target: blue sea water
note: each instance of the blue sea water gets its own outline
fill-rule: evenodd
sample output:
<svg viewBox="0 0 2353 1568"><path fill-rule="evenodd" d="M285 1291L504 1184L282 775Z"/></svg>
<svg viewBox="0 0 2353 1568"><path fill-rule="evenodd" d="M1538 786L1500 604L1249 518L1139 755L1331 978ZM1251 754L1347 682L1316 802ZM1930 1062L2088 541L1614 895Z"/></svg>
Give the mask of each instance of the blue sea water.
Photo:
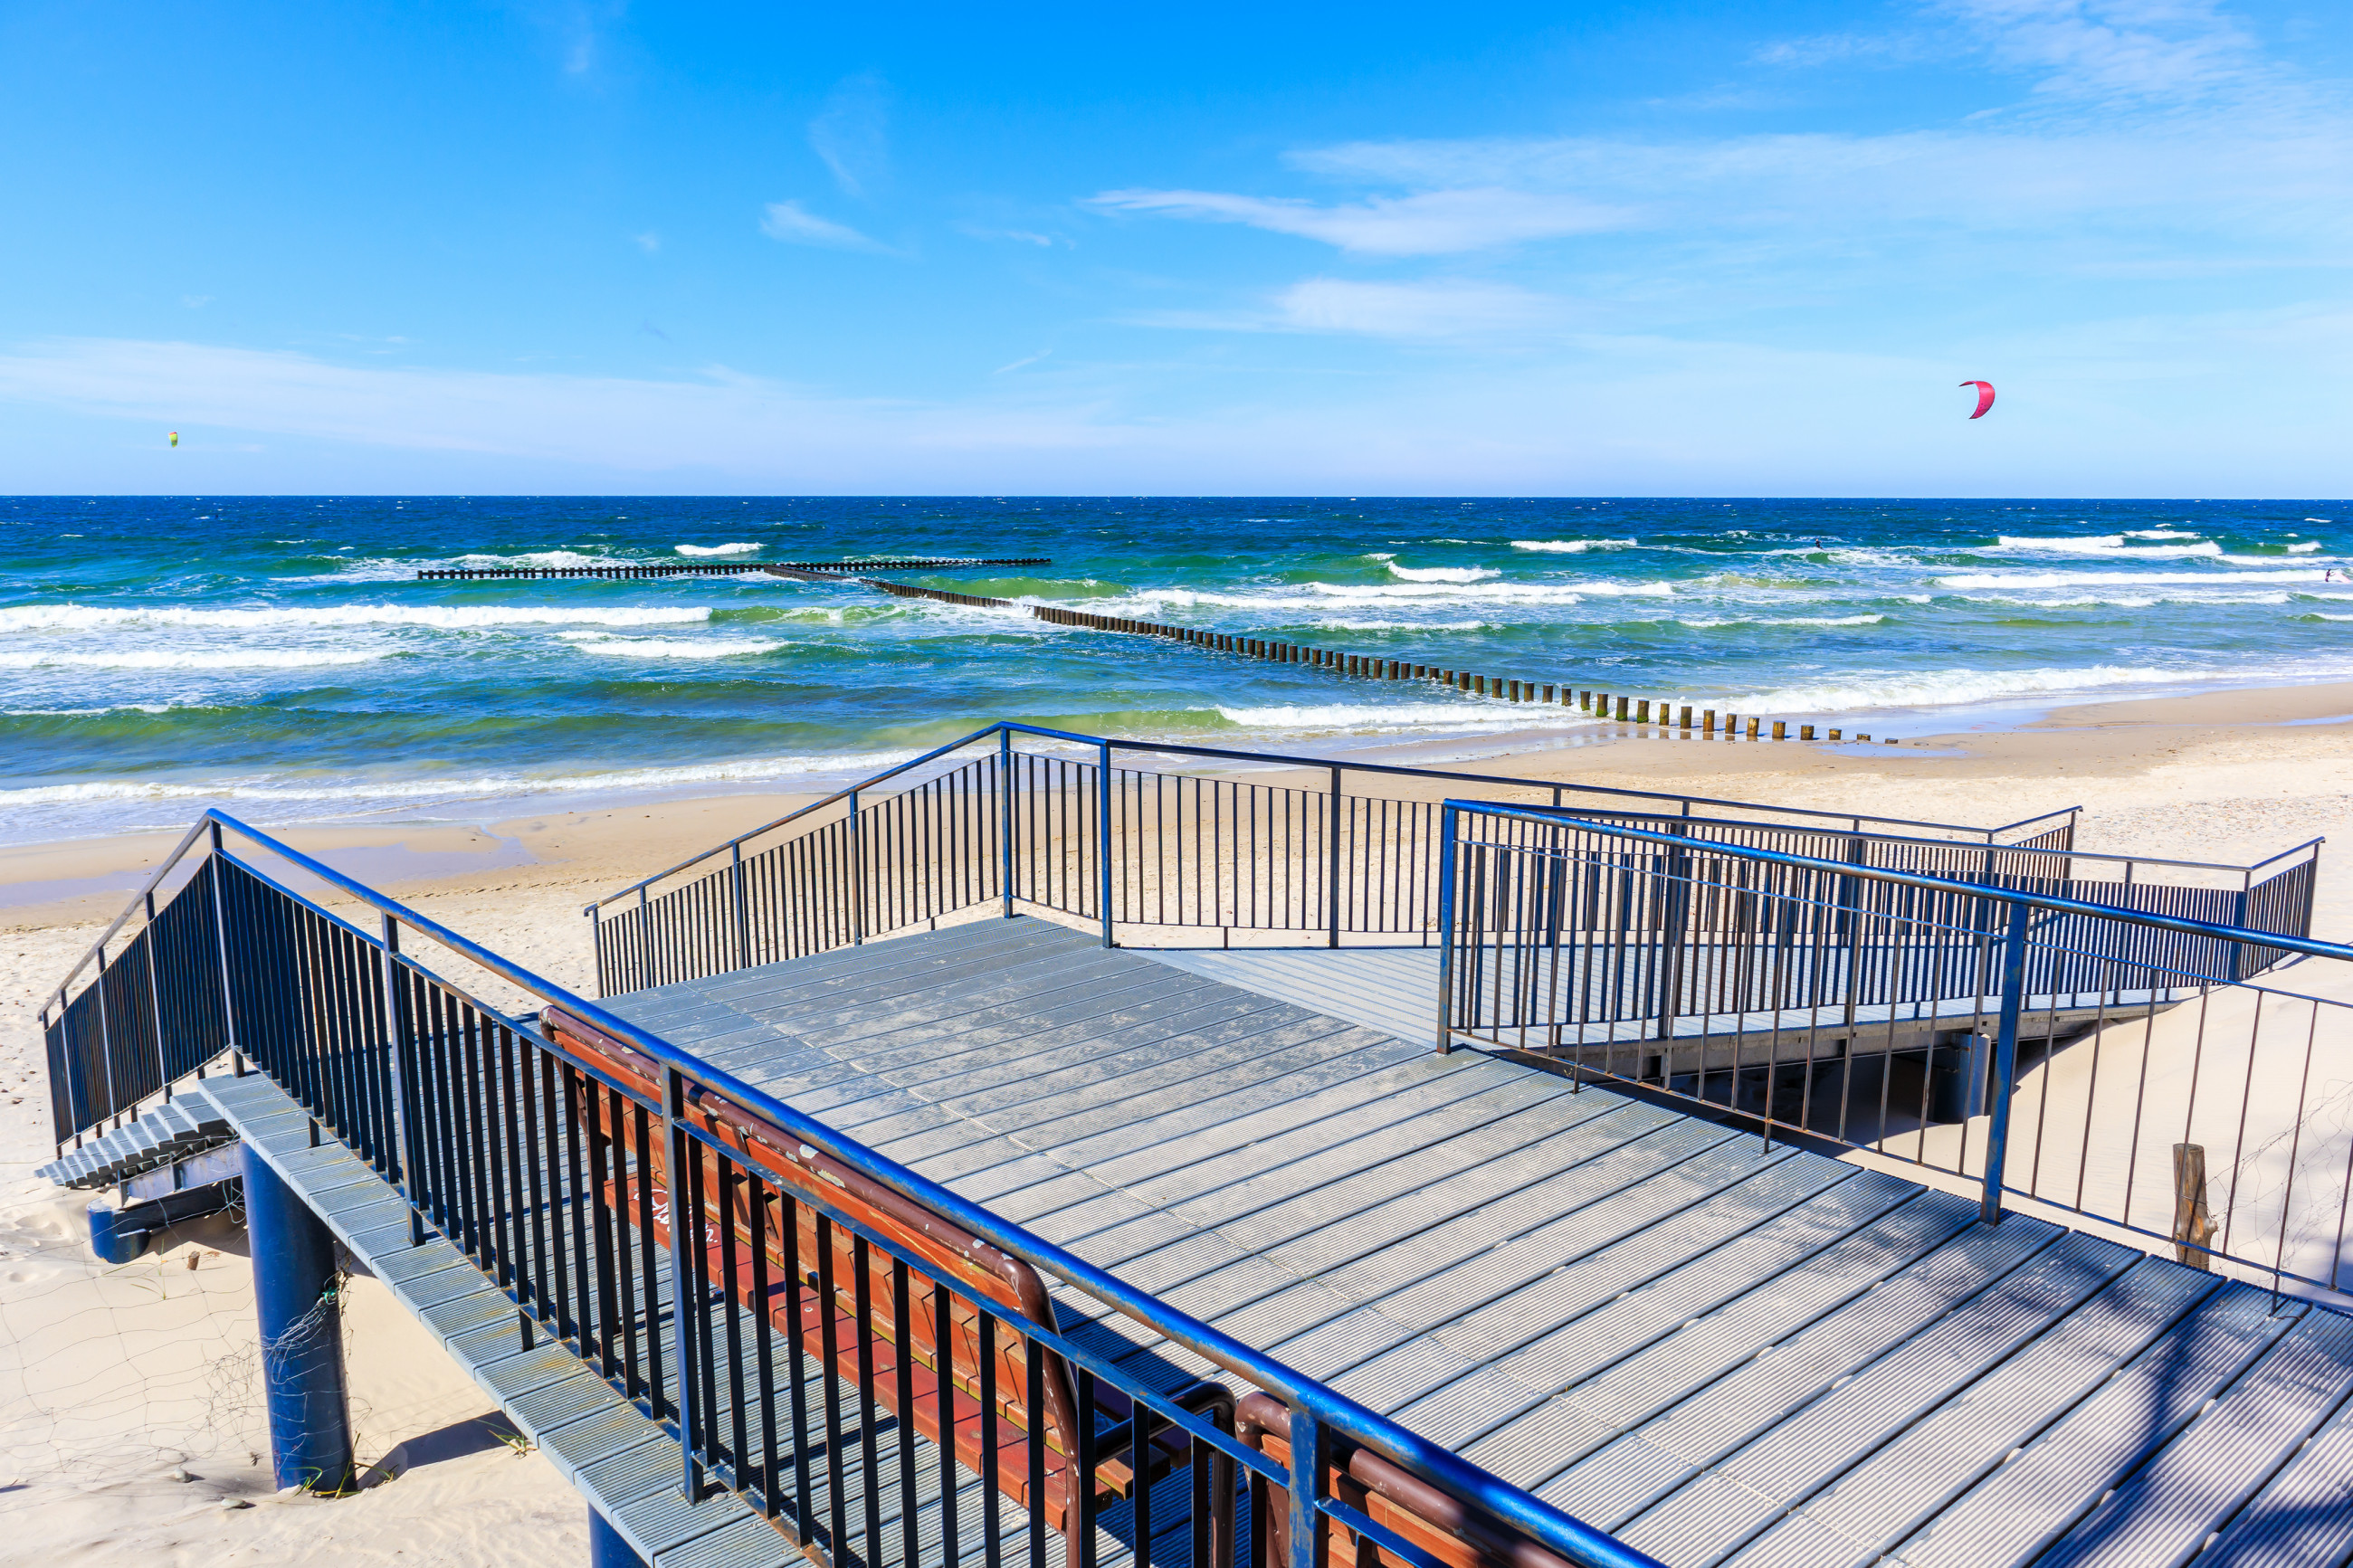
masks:
<svg viewBox="0 0 2353 1568"><path fill-rule="evenodd" d="M1359 681L976 610L767 577L417 583L418 568L936 554L1050 556L1050 566L913 578L974 593L1301 641L1352 652L1905 733L1946 726L1966 712L2259 682L2353 679L2353 502L1518 500L22 498L0 500L0 841L27 842L183 823L215 800L257 821L494 816L619 797L832 783L1003 716L1086 731L1319 751L1429 736L1468 756L1530 728L1530 710L1425 688Z"/></svg>

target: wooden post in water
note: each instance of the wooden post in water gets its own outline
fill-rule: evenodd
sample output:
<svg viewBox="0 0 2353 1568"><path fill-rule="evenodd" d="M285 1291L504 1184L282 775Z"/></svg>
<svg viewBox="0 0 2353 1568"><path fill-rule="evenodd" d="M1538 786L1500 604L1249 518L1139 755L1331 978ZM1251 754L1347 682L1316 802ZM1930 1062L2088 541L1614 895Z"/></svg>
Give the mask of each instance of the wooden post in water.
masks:
<svg viewBox="0 0 2353 1568"><path fill-rule="evenodd" d="M1786 721L1774 721L1772 724L1772 739L1776 741L1782 741L1787 739Z"/></svg>

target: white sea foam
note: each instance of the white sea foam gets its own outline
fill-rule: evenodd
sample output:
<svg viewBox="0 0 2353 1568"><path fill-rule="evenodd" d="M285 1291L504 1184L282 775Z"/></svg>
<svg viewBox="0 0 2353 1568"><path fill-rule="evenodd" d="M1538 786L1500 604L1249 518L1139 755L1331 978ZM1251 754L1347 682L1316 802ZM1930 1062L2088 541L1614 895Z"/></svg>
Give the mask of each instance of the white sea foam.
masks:
<svg viewBox="0 0 2353 1568"><path fill-rule="evenodd" d="M2334 519L2319 517L2306 517L2302 521L2323 523L2332 522Z"/></svg>
<svg viewBox="0 0 2353 1568"><path fill-rule="evenodd" d="M1736 617L1725 619L1681 619L1678 624L1695 629L1714 629L1726 626L1752 625L1820 627L1843 627L1882 624L1887 618L1882 614L1862 614L1838 617Z"/></svg>
<svg viewBox="0 0 2353 1568"><path fill-rule="evenodd" d="M605 554L593 555L575 551L559 549L511 554L469 553L433 564L476 569L497 568L571 568L622 566L641 563L628 558Z"/></svg>
<svg viewBox="0 0 2353 1568"><path fill-rule="evenodd" d="M264 777L195 783L108 781L0 790L0 814L9 807L99 802L233 800L299 805L444 803L498 797L640 791L835 773L861 773L892 766L918 753L904 752L747 759L736 762L565 775L486 774L464 779L417 779L361 783Z"/></svg>
<svg viewBox="0 0 2353 1568"><path fill-rule="evenodd" d="M2196 540L2201 536L2194 531L2158 528L2147 530L2130 531L2125 537L2139 539L2166 540Z"/></svg>
<svg viewBox="0 0 2353 1568"><path fill-rule="evenodd" d="M1638 542L1632 539L1576 539L1572 540L1514 540L1510 542L1514 549L1542 552L1580 553L1594 550L1632 548Z"/></svg>
<svg viewBox="0 0 2353 1568"><path fill-rule="evenodd" d="M2319 540L2291 544L2286 547L2287 552L2293 554L2316 552L2323 547Z"/></svg>
<svg viewBox="0 0 2353 1568"><path fill-rule="evenodd" d="M1525 728L1539 724L1549 726L1583 721L1571 710L1529 704L1471 698L1453 702L1412 702L1217 707L1216 711L1227 721L1250 730L1303 730L1370 733L1439 728Z"/></svg>
<svg viewBox="0 0 2353 1568"><path fill-rule="evenodd" d="M1234 593L1181 588L1143 589L1114 597L1075 602L1034 595L1020 596L1016 602L1149 618L1169 611L1206 607L1239 610L1246 613L1329 612L1340 606L1378 607L1393 613L1423 607L1444 611L1491 605L1575 605L1587 597L1672 597L1676 590L1667 582L1637 583L1578 582L1574 584L1485 581L1475 583L1409 583L1347 584L1312 582L1280 589Z"/></svg>
<svg viewBox="0 0 2353 1568"><path fill-rule="evenodd" d="M76 651L55 650L0 651L0 669L29 669L66 668L174 670L295 668L322 666L343 666L367 663L385 658L384 652L341 649L193 649Z"/></svg>
<svg viewBox="0 0 2353 1568"><path fill-rule="evenodd" d="M781 640L721 637L697 640L653 638L630 638L613 637L576 643L583 651L601 655L645 658L712 658L763 654L788 646Z"/></svg>
<svg viewBox="0 0 2353 1568"><path fill-rule="evenodd" d="M160 605L22 605L0 609L0 633L52 630L82 630L143 626L241 630L275 627L411 626L442 630L470 630L545 625L586 625L625 626L682 625L707 621L713 612L710 606L635 607L396 605L376 604L322 606L204 609Z"/></svg>
<svg viewBox="0 0 2353 1568"><path fill-rule="evenodd" d="M1451 584L1467 584L1501 576L1500 570L1482 567L1449 567L1410 568L1400 566L1392 561L1385 563L1389 572L1401 580L1411 583Z"/></svg>
<svg viewBox="0 0 2353 1568"><path fill-rule="evenodd" d="M2019 553L2142 560L2155 560L2220 556L2222 552L2221 545L2211 541L2183 545L2128 547L2122 534L2070 538L2036 538L2000 536L1988 553Z"/></svg>
<svg viewBox="0 0 2353 1568"><path fill-rule="evenodd" d="M2254 582L2319 583L2311 567L2294 571L2233 572L2228 574L2059 572L2055 573L1986 573L1943 575L1935 579L1938 585L1959 590L2015 591L2105 586L2158 588L2196 587L2227 589Z"/></svg>
<svg viewBox="0 0 2353 1568"><path fill-rule="evenodd" d="M1860 672L1845 680L1777 689L1718 700L1742 712L1827 713L1892 708L1939 707L2051 695L2093 692L2110 688L2157 685L2186 686L2227 680L2268 681L2282 679L2311 679L2328 672L2306 665L2294 669L2171 668L2097 665L2075 668L1989 671L1966 669L1913 672Z"/></svg>
<svg viewBox="0 0 2353 1568"><path fill-rule="evenodd" d="M687 543L679 543L672 546L678 554L690 557L703 557L744 554L754 552L764 548L764 544L748 542L737 542L711 546L702 546Z"/></svg>
<svg viewBox="0 0 2353 1568"><path fill-rule="evenodd" d="M1335 631L1368 631L1409 630L1424 632L1438 631L1474 631L1493 628L1493 623L1479 621L1380 620L1356 620L1342 618L1324 618L1314 623L1318 629Z"/></svg>

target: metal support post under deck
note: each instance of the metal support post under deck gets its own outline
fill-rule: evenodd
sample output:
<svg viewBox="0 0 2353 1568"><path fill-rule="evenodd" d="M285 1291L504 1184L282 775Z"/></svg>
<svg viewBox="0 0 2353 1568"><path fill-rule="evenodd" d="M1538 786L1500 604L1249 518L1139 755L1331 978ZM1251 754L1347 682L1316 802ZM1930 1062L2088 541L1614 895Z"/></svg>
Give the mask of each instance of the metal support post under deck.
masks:
<svg viewBox="0 0 2353 1568"><path fill-rule="evenodd" d="M2021 902L2010 905L2003 954L2000 1006L1993 1070L1981 1215L1986 1224L1999 1224L2002 1212L2002 1189L2015 1076L2017 1037L2025 988L2024 967L2031 906Z"/></svg>
<svg viewBox="0 0 2353 1568"><path fill-rule="evenodd" d="M248 1144L241 1154L248 1228L254 1271L264 1385L275 1485L339 1496L353 1489L353 1459L343 1353L335 1242L329 1228Z"/></svg>

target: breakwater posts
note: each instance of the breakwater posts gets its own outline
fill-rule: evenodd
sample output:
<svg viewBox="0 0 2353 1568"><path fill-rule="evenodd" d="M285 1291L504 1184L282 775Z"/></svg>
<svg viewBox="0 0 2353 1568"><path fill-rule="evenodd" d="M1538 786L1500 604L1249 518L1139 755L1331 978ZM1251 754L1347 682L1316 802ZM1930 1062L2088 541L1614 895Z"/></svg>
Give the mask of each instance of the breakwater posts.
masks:
<svg viewBox="0 0 2353 1568"><path fill-rule="evenodd" d="M861 574L878 569L920 570L1050 564L1047 558L961 558L873 562L670 563L609 568L450 569L417 573L418 579L545 577L653 577L695 574L761 572L803 581L847 581L902 598L922 598L969 607L1026 611L1031 617L1055 625L1169 640L1212 651L1321 669L1345 678L1433 683L1491 700L1573 710L1594 717L1690 738L1759 741L1767 739L1758 717L1702 710L1681 704L1680 716L1667 700L1475 674L1434 666L1345 653L1314 647L1102 615L909 584ZM1836 728L1827 730L1827 741L1869 742L1867 731L1847 738ZM1771 720L1769 740L1788 740L1787 721ZM1815 725L1800 725L1799 741L1815 741Z"/></svg>
<svg viewBox="0 0 2353 1568"><path fill-rule="evenodd" d="M768 572L813 573L839 576L878 570L951 570L1050 564L1050 558L912 558L850 562L691 562L649 563L607 567L437 569L417 571L416 580L540 579L579 578L629 580L694 574L725 574Z"/></svg>

